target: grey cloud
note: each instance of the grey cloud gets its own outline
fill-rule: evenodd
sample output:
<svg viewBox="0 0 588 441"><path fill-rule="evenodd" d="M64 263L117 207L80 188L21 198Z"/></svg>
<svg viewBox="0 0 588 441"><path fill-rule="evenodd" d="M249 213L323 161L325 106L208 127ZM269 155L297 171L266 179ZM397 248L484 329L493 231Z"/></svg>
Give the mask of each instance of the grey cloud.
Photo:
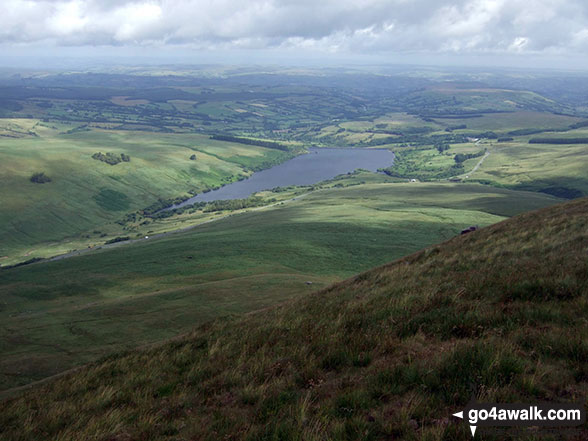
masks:
<svg viewBox="0 0 588 441"><path fill-rule="evenodd" d="M583 0L457 0L453 1L417 0L250 0L38 0L3 0L0 22L0 44L27 43L47 43L59 46L74 45L104 45L147 46L184 45L200 49L268 48L277 47L344 52L393 52L507 53L584 51L588 46L588 7Z"/></svg>

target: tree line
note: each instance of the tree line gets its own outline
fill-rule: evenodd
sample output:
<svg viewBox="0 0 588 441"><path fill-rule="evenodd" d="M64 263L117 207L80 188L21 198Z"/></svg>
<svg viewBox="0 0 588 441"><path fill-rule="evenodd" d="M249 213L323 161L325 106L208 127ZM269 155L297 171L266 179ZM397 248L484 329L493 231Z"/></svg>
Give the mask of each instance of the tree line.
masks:
<svg viewBox="0 0 588 441"><path fill-rule="evenodd" d="M284 144L279 143L274 141L261 140L249 138L233 136L231 135L215 134L210 137L210 139L238 143L249 145L261 146L262 147L284 151L290 151L290 147Z"/></svg>
<svg viewBox="0 0 588 441"><path fill-rule="evenodd" d="M531 138L529 141L530 144L588 144L588 138L582 137L576 138Z"/></svg>
<svg viewBox="0 0 588 441"><path fill-rule="evenodd" d="M123 153L119 155L111 152L108 152L105 154L101 152L97 152L92 155L93 159L101 161L106 163L110 165L115 165L122 162L130 162L130 156Z"/></svg>

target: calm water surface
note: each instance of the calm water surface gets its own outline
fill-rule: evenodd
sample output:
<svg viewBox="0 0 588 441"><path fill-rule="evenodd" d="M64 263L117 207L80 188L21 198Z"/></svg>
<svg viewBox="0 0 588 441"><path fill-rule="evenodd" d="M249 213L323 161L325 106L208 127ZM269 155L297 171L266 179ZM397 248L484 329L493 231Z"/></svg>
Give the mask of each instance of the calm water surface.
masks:
<svg viewBox="0 0 588 441"><path fill-rule="evenodd" d="M216 200L222 200L248 198L254 192L293 185L311 185L360 168L372 171L391 166L395 155L391 151L383 149L321 148L319 149L309 149L309 153L298 156L281 164L254 174L246 180L234 182L219 189L197 195L171 208L176 208L198 202L208 202Z"/></svg>

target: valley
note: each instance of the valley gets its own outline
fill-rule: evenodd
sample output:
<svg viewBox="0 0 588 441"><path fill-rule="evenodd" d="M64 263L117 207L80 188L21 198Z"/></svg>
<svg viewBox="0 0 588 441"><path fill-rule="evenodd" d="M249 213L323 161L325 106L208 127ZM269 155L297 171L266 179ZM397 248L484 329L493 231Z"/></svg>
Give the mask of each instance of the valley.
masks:
<svg viewBox="0 0 588 441"><path fill-rule="evenodd" d="M251 314L220 318L197 327L191 332L160 345L114 354L77 370L0 402L0 434L8 439L38 440L38 436L75 439L139 438L154 439L200 438L293 439L383 439L397 436L404 439L471 440L470 429L458 420L439 421L439 415L451 415L466 404L474 394L486 402L581 401L586 395L586 295L587 267L586 263L588 200L584 198L515 217L430 247L323 289ZM88 323L69 323L77 336L86 336ZM295 283L288 275L289 280L276 278L275 293ZM582 439L586 433L585 424L572 431L568 439ZM499 428L495 435L499 440L512 435L513 428ZM115 307L111 302L103 319L116 320ZM533 431L530 439L554 439ZM264 287L251 285L258 299ZM215 303L226 292L214 289ZM154 315L146 315L141 321L148 324ZM348 231L347 238L357 237L357 232ZM127 318L129 309L119 311Z"/></svg>
<svg viewBox="0 0 588 441"><path fill-rule="evenodd" d="M574 388L570 396L585 390L585 345L572 334L572 325L582 336L586 289L581 254L585 238L585 197L588 193L588 113L562 89L544 88L555 73L527 73L521 87L520 73L366 70L189 68L179 66L164 74L150 67L104 72L35 72L23 77L0 76L0 394L3 410L0 422L13 431L21 409L33 406L35 387L52 397L98 397L62 410L50 409L40 418L55 439L123 439L126 432L139 439L174 439L175 434L198 439L241 439L246 432L249 439L351 439L361 431L373 439L407 435L412 419L422 420L422 439L462 439L453 425L440 428L431 421L436 409L453 410L471 391L489 399L562 398L561 384L552 373L561 368ZM452 365L459 362L484 377L479 390L469 391ZM539 323L546 322L563 348L557 356L546 355L550 340ZM217 429L206 436L188 418L194 411ZM167 406L176 410L151 425L144 415ZM387 423L384 416L402 402L407 414ZM41 429L30 421L19 439L32 439ZM70 427L71 409L79 413L87 429ZM525 331L541 346L539 356L523 338ZM545 251L555 269L537 264ZM563 262L567 245L573 248L573 262ZM97 409L112 409L121 425ZM145 385L145 396L136 396L137 385ZM279 434L305 433L307 438L287 437ZM145 375L138 373L140 363L149 367ZM538 377L550 379L546 385L537 386ZM429 360L436 371L426 373Z"/></svg>
<svg viewBox="0 0 588 441"><path fill-rule="evenodd" d="M585 177L586 150L582 144L564 144L557 138L580 139L586 136L584 115L565 100L557 101L534 92L505 89L509 75L494 75L485 87L465 79L440 79L393 71L385 75L360 71L328 74L331 84L325 88L325 75L320 70L283 73L262 74L252 71L227 72L178 70L175 76L158 77L157 72L147 69L114 75L70 73L33 75L21 80L3 79L3 100L0 104L0 180L4 189L0 195L0 263L3 267L103 245L119 238L133 239L175 228L187 218L178 212L173 220L154 216L154 212L194 197L210 200L213 189L244 180L256 172L276 166L313 148L338 147L391 150L397 156L394 165L382 164L380 168L394 180L447 181L461 180L517 190L537 191L563 198L577 197L588 193L588 181ZM129 160L111 164L94 158L98 155L125 155ZM281 197L277 194L240 205L266 205ZM206 218L211 207L194 207L192 217ZM50 179L45 183L30 182L36 172ZM527 80L530 87L544 78L540 74ZM489 155L483 167L475 168L482 156ZM537 137L547 138L547 143L531 143Z"/></svg>
<svg viewBox="0 0 588 441"><path fill-rule="evenodd" d="M196 227L188 231L87 253L69 259L32 264L0 272L0 283L3 288L3 307L0 313L3 325L2 387L25 384L111 352L173 336L214 317L252 311L326 287L333 282L418 250L427 245L454 237L464 226L492 224L520 212L550 205L559 200L547 195L488 188L477 184L413 184L375 183L317 190L295 201L263 210L245 212Z"/></svg>

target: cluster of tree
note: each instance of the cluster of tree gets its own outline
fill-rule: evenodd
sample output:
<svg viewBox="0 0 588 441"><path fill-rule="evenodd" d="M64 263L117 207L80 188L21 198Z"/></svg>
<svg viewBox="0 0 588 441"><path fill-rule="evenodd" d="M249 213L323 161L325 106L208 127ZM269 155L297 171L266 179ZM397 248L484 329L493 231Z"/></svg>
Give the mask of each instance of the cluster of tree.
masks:
<svg viewBox="0 0 588 441"><path fill-rule="evenodd" d="M267 160L255 166L243 167L243 172L247 173L251 171L252 172L256 172L270 168L296 156L297 153L294 151L289 151L285 155L269 160ZM243 180L247 178L247 176L242 175L237 178L239 181Z"/></svg>
<svg viewBox="0 0 588 441"><path fill-rule="evenodd" d="M180 214L185 213L183 212L187 210L183 207L174 209L164 210L169 207L165 207L161 210L149 215L150 219L164 219L172 216L176 214Z"/></svg>
<svg viewBox="0 0 588 441"><path fill-rule="evenodd" d="M446 143L438 143L440 144L436 144L435 146L439 153L442 153L450 149L450 145Z"/></svg>
<svg viewBox="0 0 588 441"><path fill-rule="evenodd" d="M474 135L470 135L473 137L483 139L496 139L499 137L498 136L495 132L491 131L487 131Z"/></svg>
<svg viewBox="0 0 588 441"><path fill-rule="evenodd" d="M31 182L40 184L47 183L52 181L52 179L43 172L38 172L33 174L30 178Z"/></svg>
<svg viewBox="0 0 588 441"><path fill-rule="evenodd" d="M476 153L465 154L461 153L456 154L454 157L456 164L460 164L469 159L470 159L483 156L485 152L484 150L483 150Z"/></svg>
<svg viewBox="0 0 588 441"><path fill-rule="evenodd" d="M202 207L204 212L211 212L227 210L237 210L246 208L262 206L268 203L275 202L275 199L271 199L267 201L259 197L254 196L244 199L221 200L209 202Z"/></svg>
<svg viewBox="0 0 588 441"><path fill-rule="evenodd" d="M111 244L130 240L130 237L128 236L119 236L105 242L105 244Z"/></svg>
<svg viewBox="0 0 588 441"><path fill-rule="evenodd" d="M292 190L297 186L286 186L282 187L278 186L280 187L275 187L269 190L273 193L278 193L285 192L291 190Z"/></svg>
<svg viewBox="0 0 588 441"><path fill-rule="evenodd" d="M196 155L194 154L192 154L189 159L192 160L196 160Z"/></svg>
<svg viewBox="0 0 588 441"><path fill-rule="evenodd" d="M588 144L588 138L531 138L529 141L530 144Z"/></svg>
<svg viewBox="0 0 588 441"><path fill-rule="evenodd" d="M431 109L430 104L421 104L413 109L409 109L407 113L418 115L421 119L428 118L458 119L477 118L482 117L486 114L507 113L511 113L507 111L488 108L484 109L471 110L454 107L453 102L448 106L439 107Z"/></svg>
<svg viewBox="0 0 588 441"><path fill-rule="evenodd" d="M149 216L154 217L154 215L162 210L181 203L190 198L190 196L184 196L182 197L173 198L165 199L159 199L155 202L144 209L140 210L142 215Z"/></svg>
<svg viewBox="0 0 588 441"><path fill-rule="evenodd" d="M515 139L511 137L499 137L497 140L497 142L507 142L512 141Z"/></svg>
<svg viewBox="0 0 588 441"><path fill-rule="evenodd" d="M239 143L249 145L254 145L284 151L290 151L290 147L284 144L279 143L274 141L261 140L255 139L250 138L240 137L229 135L216 134L211 136L211 139L216 140L231 142Z"/></svg>
<svg viewBox="0 0 588 441"><path fill-rule="evenodd" d="M442 143L464 143L468 141L464 134L457 134L449 133L441 135L435 134L428 137L416 134L412 135L405 135L397 137L388 137L377 139L373 139L367 142L360 142L361 145L374 146L396 143L394 144L408 144L412 146L421 146L434 144L435 145Z"/></svg>
<svg viewBox="0 0 588 441"><path fill-rule="evenodd" d="M149 216L154 219L162 219L170 217L177 214L182 214L189 210L201 210L206 213L226 210L231 211L247 208L262 206L276 201L276 198L265 200L259 197L252 196L244 199L220 200L208 202L200 202L169 210L158 211Z"/></svg>
<svg viewBox="0 0 588 441"><path fill-rule="evenodd" d="M450 132L454 130L466 129L467 127L467 125L465 124L461 124L459 125L455 125L446 127L445 131L448 132Z"/></svg>
<svg viewBox="0 0 588 441"><path fill-rule="evenodd" d="M511 131L510 131L506 134L513 136L520 136L536 134L545 132L546 131L550 131L547 129L546 129L524 128L526 129L519 129Z"/></svg>
<svg viewBox="0 0 588 441"><path fill-rule="evenodd" d="M576 129L586 127L588 127L588 121L581 121L570 125L569 128L572 129Z"/></svg>
<svg viewBox="0 0 588 441"><path fill-rule="evenodd" d="M21 262L11 265L0 266L1 271L2 270L9 269L18 267L31 264L45 260L44 258L36 257L35 257L22 262Z"/></svg>
<svg viewBox="0 0 588 441"><path fill-rule="evenodd" d="M132 213L130 213L125 215L122 219L116 221L116 223L122 226L123 226L128 223L137 222L140 218L140 213L136 212Z"/></svg>
<svg viewBox="0 0 588 441"><path fill-rule="evenodd" d="M449 167L441 167L435 170L430 170L424 171L420 170L416 167L407 167L403 170L398 170L393 167L382 169L380 170L389 176L397 178L403 178L418 179L421 181L426 181L449 178L463 172L463 166L461 163L457 163Z"/></svg>
<svg viewBox="0 0 588 441"><path fill-rule="evenodd" d="M436 114L428 113L416 113L419 117L426 121L434 121L433 117L434 118L451 119L468 119L479 118L483 117L486 112L482 113L476 112L478 113L456 113L452 112L446 113L441 112ZM487 113L492 113L491 111Z"/></svg>
<svg viewBox="0 0 588 441"><path fill-rule="evenodd" d="M101 152L97 152L92 155L92 158L106 163L110 165L115 165L122 162L130 162L130 156L123 153L119 155L111 152L104 154Z"/></svg>
<svg viewBox="0 0 588 441"><path fill-rule="evenodd" d="M412 148L396 153L394 163L391 167L378 170L384 173L395 178L412 179L417 179L421 181L426 181L449 178L463 172L463 165L460 163L454 163L450 165L440 165L437 167L424 166L420 151L430 151L430 148Z"/></svg>
<svg viewBox="0 0 588 441"><path fill-rule="evenodd" d="M90 131L91 130L88 126L88 124L83 124L83 125L70 129L63 133L64 134L74 134L80 132Z"/></svg>
<svg viewBox="0 0 588 441"><path fill-rule="evenodd" d="M406 127L401 130L378 129L379 123L373 131L373 133L384 134L399 136L406 136L423 134L427 134L432 132L435 130L432 128L427 126L411 127ZM341 133L345 131L345 129L341 128L335 134Z"/></svg>

